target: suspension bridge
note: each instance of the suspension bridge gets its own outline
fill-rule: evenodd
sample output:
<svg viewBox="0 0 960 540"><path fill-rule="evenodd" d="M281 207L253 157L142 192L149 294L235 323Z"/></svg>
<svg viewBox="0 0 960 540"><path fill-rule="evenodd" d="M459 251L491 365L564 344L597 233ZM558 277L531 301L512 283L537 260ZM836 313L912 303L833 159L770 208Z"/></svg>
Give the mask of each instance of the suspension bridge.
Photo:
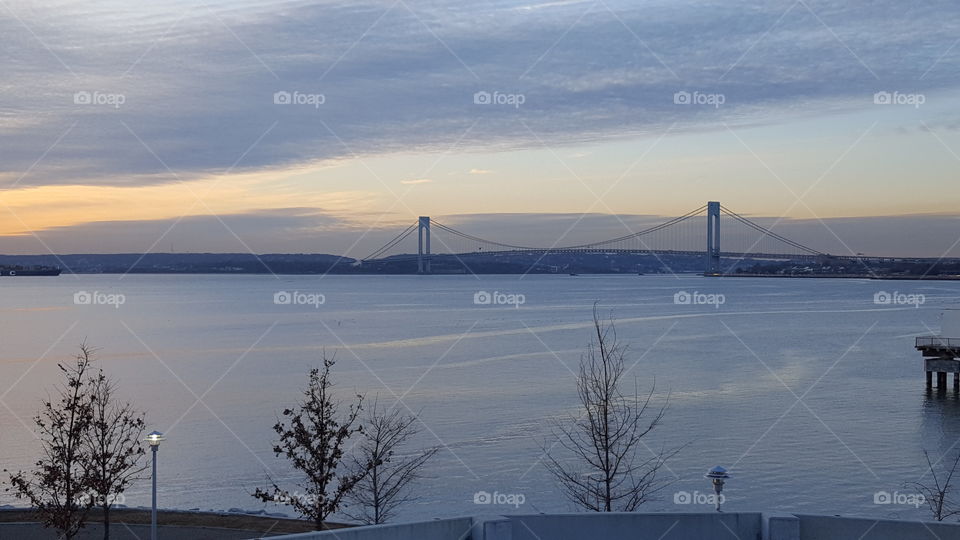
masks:
<svg viewBox="0 0 960 540"><path fill-rule="evenodd" d="M715 200L685 214L629 234L593 242L570 245L527 246L475 236L422 216L380 248L361 260L361 264L399 263L416 261L418 273L431 273L434 262L453 258L461 263L482 256L486 257L530 255L542 258L552 254L599 253L618 255L651 255L659 259L669 256L703 256L704 274L715 275L724 273L720 260L726 259L734 265L741 261L812 261L829 255L783 236L727 208ZM416 238L416 251L410 243ZM721 229L724 233L721 244ZM850 259L858 257L839 257Z"/></svg>

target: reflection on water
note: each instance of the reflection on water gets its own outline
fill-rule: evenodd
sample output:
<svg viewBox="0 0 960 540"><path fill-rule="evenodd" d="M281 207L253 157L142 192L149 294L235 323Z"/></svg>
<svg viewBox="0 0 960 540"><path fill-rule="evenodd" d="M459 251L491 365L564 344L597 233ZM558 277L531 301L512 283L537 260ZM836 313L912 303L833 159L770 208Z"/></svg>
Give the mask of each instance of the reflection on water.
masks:
<svg viewBox="0 0 960 540"><path fill-rule="evenodd" d="M930 452L933 460L945 456L943 461L951 461L960 450L960 390L954 390L951 374L946 388L933 387L924 390L923 411L921 422L921 435L923 448Z"/></svg>
<svg viewBox="0 0 960 540"><path fill-rule="evenodd" d="M417 502L404 510L403 520L470 514L572 510L542 466L541 452L551 420L576 409L575 369L589 333L591 307L596 300L616 317L619 337L630 344L631 372L643 390L656 381L658 402L671 395L667 417L647 442L653 448L687 445L670 465L671 486L648 509L658 511L702 510L674 503L674 491L709 491L703 472L719 463L733 474L725 489L726 508L918 518L925 509L874 504L874 493L899 489L924 475L923 448L937 456L960 449L960 399L953 390L926 392L919 353L913 349L913 338L936 326L940 307L960 300L960 283L898 282L900 293L924 293L928 303L919 309L874 305L878 283L867 280L718 279L658 276L367 276L128 276L64 276L54 279L0 280L0 373L0 468L29 468L38 450L28 422L57 375L55 363L70 357L83 339L100 348L99 362L120 382L120 389L148 413L150 427L170 436L161 450L160 505L181 508L262 508L249 495L268 473L282 478L289 470L270 452L276 412L297 399L306 371L319 360L321 347L337 354L336 387L346 394L365 393L420 413L424 428L415 444L444 446L431 463ZM472 495L479 491L525 494L525 506L476 509ZM124 294L126 301L120 308L73 305L77 290ZM521 308L474 305L479 290L525 295ZM279 290L324 294L326 301L321 307L273 304ZM721 307L674 304L677 291L725 295ZM143 482L126 495L131 505L149 505L148 485ZM0 490L0 505L14 502Z"/></svg>

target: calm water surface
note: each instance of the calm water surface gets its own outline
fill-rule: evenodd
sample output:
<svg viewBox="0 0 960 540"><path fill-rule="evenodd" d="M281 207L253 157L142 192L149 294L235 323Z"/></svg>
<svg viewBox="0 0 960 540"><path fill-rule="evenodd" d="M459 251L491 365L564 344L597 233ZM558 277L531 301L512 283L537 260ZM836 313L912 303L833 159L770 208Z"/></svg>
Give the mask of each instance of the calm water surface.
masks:
<svg viewBox="0 0 960 540"><path fill-rule="evenodd" d="M648 509L681 512L703 508L674 503L674 492L708 492L704 471L717 463L732 469L725 502L730 510L776 510L920 518L926 514L908 505L874 505L875 491L910 493L902 484L922 479L925 448L935 457L960 450L960 401L954 391L927 393L913 336L939 330L938 311L960 301L960 283L850 280L719 279L655 276L327 276L62 276L58 278L0 278L0 468L28 468L37 457L38 444L29 428L42 398L58 380L56 363L71 357L83 340L99 348L99 363L120 382L120 391L148 413L148 425L170 437L160 449L160 504L166 508L263 509L249 494L270 474L283 479L290 471L270 451L276 413L298 398L308 369L319 361L322 349L336 356L335 380L345 399L356 391L419 413L423 428L415 444L444 446L427 468L420 500L403 509L403 520L470 514L572 510L542 466L540 447L550 439L550 420L577 411L574 371L588 339L592 303L615 316L621 340L630 343L631 372L645 389L656 381L656 401L671 399L666 421L646 442L652 449L687 444L663 474L675 482ZM474 505L477 491L525 495L521 508ZM921 307L875 305L873 299L878 291L925 295ZM520 307L473 304L478 291L525 295ZM325 295L324 305L277 305L273 296L280 291ZM673 296L681 291L724 295L723 305L676 305ZM80 292L124 295L123 305L75 305L74 294ZM127 493L127 505L150 505L147 480ZM0 505L16 503L0 490Z"/></svg>

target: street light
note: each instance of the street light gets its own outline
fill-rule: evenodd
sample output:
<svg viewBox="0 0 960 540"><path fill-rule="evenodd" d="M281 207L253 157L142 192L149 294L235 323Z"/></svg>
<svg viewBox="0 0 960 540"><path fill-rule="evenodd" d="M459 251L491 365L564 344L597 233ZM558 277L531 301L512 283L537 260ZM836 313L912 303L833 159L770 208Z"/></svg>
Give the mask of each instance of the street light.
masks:
<svg viewBox="0 0 960 540"><path fill-rule="evenodd" d="M147 435L145 439L151 447L152 453L152 502L151 525L151 540L157 540L157 453L160 442L164 440L163 434L157 431L153 431Z"/></svg>
<svg viewBox="0 0 960 540"><path fill-rule="evenodd" d="M716 497L715 502L717 511L721 512L721 492L722 492L725 480L730 478L730 476L725 468L721 466L715 466L708 471L704 476L706 478L711 479Z"/></svg>

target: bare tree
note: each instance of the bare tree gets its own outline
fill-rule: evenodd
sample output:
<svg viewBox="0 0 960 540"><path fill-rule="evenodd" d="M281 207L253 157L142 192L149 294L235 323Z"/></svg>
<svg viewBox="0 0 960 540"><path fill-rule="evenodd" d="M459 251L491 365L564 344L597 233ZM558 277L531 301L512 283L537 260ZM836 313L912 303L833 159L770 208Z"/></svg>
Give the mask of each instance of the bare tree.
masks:
<svg viewBox="0 0 960 540"><path fill-rule="evenodd" d="M920 482L907 483L917 488L922 494L934 518L939 522L949 517L960 514L960 508L950 497L952 479L960 464L960 451L957 455L949 469L945 468L939 475L926 450L923 451L933 483L932 485L924 484Z"/></svg>
<svg viewBox="0 0 960 540"><path fill-rule="evenodd" d="M92 421L85 435L85 464L89 473L90 495L102 511L104 523L104 540L109 540L110 530L110 510L117 499L133 482L140 478L147 465L140 462L145 452L140 442L140 437L145 427L144 415L127 402L118 401L115 395L115 384L100 371L90 382Z"/></svg>
<svg viewBox="0 0 960 540"><path fill-rule="evenodd" d="M417 499L410 491L410 484L421 477L421 469L428 460L438 452L438 447L427 448L408 454L398 454L402 446L419 432L416 416L402 414L399 409L380 409L376 399L366 420L363 437L359 443L354 465L356 474L363 477L348 495L347 500L357 508L343 513L365 524L382 524L393 518L398 507Z"/></svg>
<svg viewBox="0 0 960 540"><path fill-rule="evenodd" d="M92 349L83 343L74 362L70 365L58 364L66 379L65 385L59 388L57 402L49 398L43 402L40 413L34 418L42 448L41 456L36 463L36 470L29 474L22 471L10 475L10 482L16 498L28 500L35 509L44 525L58 529L64 538L72 540L84 526L92 503L86 492L89 485L89 476L84 464L84 451L85 437L93 421L94 414L89 392Z"/></svg>
<svg viewBox="0 0 960 540"><path fill-rule="evenodd" d="M316 530L321 530L327 517L338 510L345 496L365 476L363 471L343 471L342 464L345 443L354 435L362 432L356 421L362 406L362 396L357 395L357 405L350 405L348 413L340 419L338 410L340 403L333 400L330 370L336 361L323 355L323 368L311 369L304 400L294 409L284 409L282 416L273 427L279 438L273 449L275 455L285 457L304 478L295 486L303 491L290 491L283 488L272 478L268 478L270 487L256 489L252 496L264 502L287 503L302 515L314 521Z"/></svg>
<svg viewBox="0 0 960 540"><path fill-rule="evenodd" d="M663 419L667 403L658 409L651 406L654 388L642 399L635 384L633 395L625 395L620 388L627 370L625 362L627 347L619 344L613 321L601 321L595 304L593 312L593 336L580 362L577 386L581 408L580 415L565 422L557 422L554 429L557 444L569 454L569 458L559 457L553 446L544 445L545 464L570 500L583 509L600 512L634 511L667 484L656 476L668 459L677 453L680 449L652 451L643 440Z"/></svg>

